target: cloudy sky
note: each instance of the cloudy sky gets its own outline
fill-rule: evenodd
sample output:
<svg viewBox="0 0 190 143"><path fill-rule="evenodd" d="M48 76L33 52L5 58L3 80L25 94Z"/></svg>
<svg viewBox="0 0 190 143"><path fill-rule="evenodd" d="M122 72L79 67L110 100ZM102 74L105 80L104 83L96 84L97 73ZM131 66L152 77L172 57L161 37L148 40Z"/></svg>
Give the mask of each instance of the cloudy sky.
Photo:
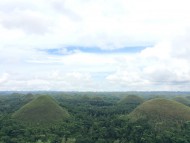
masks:
<svg viewBox="0 0 190 143"><path fill-rule="evenodd" d="M189 0L0 0L0 90L52 90L75 91L167 91L190 91L190 15Z"/></svg>

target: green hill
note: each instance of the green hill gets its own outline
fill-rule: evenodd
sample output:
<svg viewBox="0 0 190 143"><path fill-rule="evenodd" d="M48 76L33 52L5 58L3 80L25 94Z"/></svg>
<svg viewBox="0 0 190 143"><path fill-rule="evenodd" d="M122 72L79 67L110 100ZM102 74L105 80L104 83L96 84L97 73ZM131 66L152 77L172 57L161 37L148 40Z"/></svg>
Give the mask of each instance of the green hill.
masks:
<svg viewBox="0 0 190 143"><path fill-rule="evenodd" d="M190 100L184 97L176 97L172 100L174 100L185 105L190 106Z"/></svg>
<svg viewBox="0 0 190 143"><path fill-rule="evenodd" d="M129 95L119 101L118 104L139 104L143 102L144 101L143 98L140 97L135 95Z"/></svg>
<svg viewBox="0 0 190 143"><path fill-rule="evenodd" d="M20 109L13 114L12 117L18 120L29 123L35 123L46 124L46 123L50 124L55 122L60 121L69 117L69 113L66 110L59 106L57 102L52 98L48 96L41 96L33 100L27 104L25 105Z"/></svg>
<svg viewBox="0 0 190 143"><path fill-rule="evenodd" d="M147 101L140 105L132 112L128 115L129 119L134 122L142 119L148 121L146 122L153 123L155 126L155 123L161 123L164 125L171 126L174 124L179 124L190 120L190 108L178 102L166 99L154 99Z"/></svg>

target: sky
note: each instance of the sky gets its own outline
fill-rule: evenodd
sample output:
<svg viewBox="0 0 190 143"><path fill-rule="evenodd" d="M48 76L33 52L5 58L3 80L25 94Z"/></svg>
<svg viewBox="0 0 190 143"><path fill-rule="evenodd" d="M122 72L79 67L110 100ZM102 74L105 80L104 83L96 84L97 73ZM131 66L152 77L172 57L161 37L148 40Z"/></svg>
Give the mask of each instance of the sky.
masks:
<svg viewBox="0 0 190 143"><path fill-rule="evenodd" d="M26 91L43 90L66 91L190 91L190 17L189 0L0 0L0 91Z"/></svg>

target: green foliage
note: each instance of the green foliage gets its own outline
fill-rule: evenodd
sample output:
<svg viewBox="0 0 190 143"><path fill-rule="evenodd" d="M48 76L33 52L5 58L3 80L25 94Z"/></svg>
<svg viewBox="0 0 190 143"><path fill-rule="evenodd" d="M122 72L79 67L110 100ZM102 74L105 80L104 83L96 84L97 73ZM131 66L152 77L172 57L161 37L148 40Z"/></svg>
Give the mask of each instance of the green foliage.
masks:
<svg viewBox="0 0 190 143"><path fill-rule="evenodd" d="M5 105L0 103L0 109L2 109L0 113L0 143L167 143L190 143L190 121L188 117L189 113L189 107L174 101L161 99L156 99L148 101L140 105L138 104L117 104L121 97L122 96L117 96L117 93L69 93L63 94L62 93L47 93L53 96L56 102L49 96L42 96L41 100L39 94L27 95L13 95L5 97L1 103L5 100L9 106L8 108L1 108ZM48 112L49 108L56 110L62 106L61 109L66 109L69 113L69 118L62 120L51 125L47 124L44 126L33 124L29 126L21 121L11 117L11 113L15 113L12 104L17 106L15 107L20 107L26 103L27 100L29 102L26 108L37 107L41 108L45 107L44 111L38 110L39 114L38 119L44 112ZM40 98L31 102L30 101L37 96ZM156 113L163 117L159 119ZM53 107L55 103L56 108ZM24 114L28 116L31 114ZM57 108L58 103L60 106ZM42 107L38 105L44 105ZM184 115L188 112L188 115Z"/></svg>

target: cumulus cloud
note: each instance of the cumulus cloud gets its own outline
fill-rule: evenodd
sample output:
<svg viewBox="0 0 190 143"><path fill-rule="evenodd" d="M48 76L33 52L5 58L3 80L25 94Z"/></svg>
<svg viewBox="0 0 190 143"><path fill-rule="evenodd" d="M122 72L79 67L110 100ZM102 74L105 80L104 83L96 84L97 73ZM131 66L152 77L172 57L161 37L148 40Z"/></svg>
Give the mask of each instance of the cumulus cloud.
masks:
<svg viewBox="0 0 190 143"><path fill-rule="evenodd" d="M1 22L4 27L8 29L20 29L29 34L44 34L48 32L50 32L51 27L51 21L47 19L49 18L47 17L46 17L40 14L41 13L37 13L30 11L25 11L24 13L19 11L9 15L5 15L5 18L2 19Z"/></svg>
<svg viewBox="0 0 190 143"><path fill-rule="evenodd" d="M110 90L187 90L190 83L190 69L189 65L190 61L189 34L189 13L188 0L175 1L171 0L166 1L162 0L157 1L147 0L143 1L139 0L99 0L95 1L91 0L41 0L37 1L27 0L8 0L0 2L0 85L0 90ZM133 53L127 52L114 52L116 49L129 48L129 50L137 46L145 47ZM104 53L93 51L83 51L79 49L82 48L87 48L102 49ZM72 47L78 47L78 50L73 51ZM106 51L114 51L110 53Z"/></svg>
<svg viewBox="0 0 190 143"><path fill-rule="evenodd" d="M0 84L4 83L4 82L8 81L9 75L8 73L3 73L0 77Z"/></svg>
<svg viewBox="0 0 190 143"><path fill-rule="evenodd" d="M133 55L133 59L130 62L123 59L123 65L126 65L121 67L121 69L117 70L111 74L107 76L107 80L111 83L116 85L117 84L124 86L127 88L132 89L145 90L149 89L156 90L189 90L188 86L190 83L190 70L189 66L190 60L184 55L180 57L176 55L174 57L174 53L178 53L181 54L181 50L187 52L183 54L189 54L188 49L190 49L185 46L183 48L183 44L187 45L186 41L185 44L181 38L182 37L179 37L179 41L177 39L177 42L181 42L178 46L173 43L176 43L176 38L174 41L170 41L169 43L162 42L157 44L153 47L148 47L143 50L139 53L135 55ZM180 86L183 85L185 86Z"/></svg>
<svg viewBox="0 0 190 143"><path fill-rule="evenodd" d="M1 85L0 90L66 90L73 91L80 90L78 91L92 90L94 91L95 82L94 84L91 76L89 73L77 72L66 72L62 73L59 71L48 71L46 72L38 73L34 75L34 74L28 76L22 75L16 75L18 76L11 79L7 79L7 75L5 73L0 79L0 83L5 83ZM6 80L6 84L5 82Z"/></svg>
<svg viewBox="0 0 190 143"><path fill-rule="evenodd" d="M67 0L62 1L58 0L41 0L37 2L33 1L16 0L18 1L9 0L5 2L0 2L0 7L3 7L0 11L0 26L6 27L0 31L3 35L8 32L5 30L20 30L25 33L19 40L16 33L15 38L17 43L21 43L25 41L37 43L39 47L43 48L48 45L54 46L63 45L89 46L98 47L104 49L111 49L125 47L125 46L154 44L162 39L168 39L183 32L186 27L188 27L189 23L187 16L189 12L189 8L185 5L188 5L186 0L183 0L179 2L170 1L161 1L153 3L152 1L148 0L142 2L138 0L129 0L125 1L121 0L117 1L116 0L108 1L93 1L89 0L85 1ZM36 36L32 38L31 34L36 34ZM26 43L21 46L29 46ZM10 35L14 35L11 32ZM43 34L43 37L39 36Z"/></svg>
<svg viewBox="0 0 190 143"><path fill-rule="evenodd" d="M190 31L188 28L184 35L179 36L181 37L176 37L173 42L172 45L174 49L171 54L173 55L171 56L182 59L186 59L189 58L190 48L189 43L190 45Z"/></svg>

